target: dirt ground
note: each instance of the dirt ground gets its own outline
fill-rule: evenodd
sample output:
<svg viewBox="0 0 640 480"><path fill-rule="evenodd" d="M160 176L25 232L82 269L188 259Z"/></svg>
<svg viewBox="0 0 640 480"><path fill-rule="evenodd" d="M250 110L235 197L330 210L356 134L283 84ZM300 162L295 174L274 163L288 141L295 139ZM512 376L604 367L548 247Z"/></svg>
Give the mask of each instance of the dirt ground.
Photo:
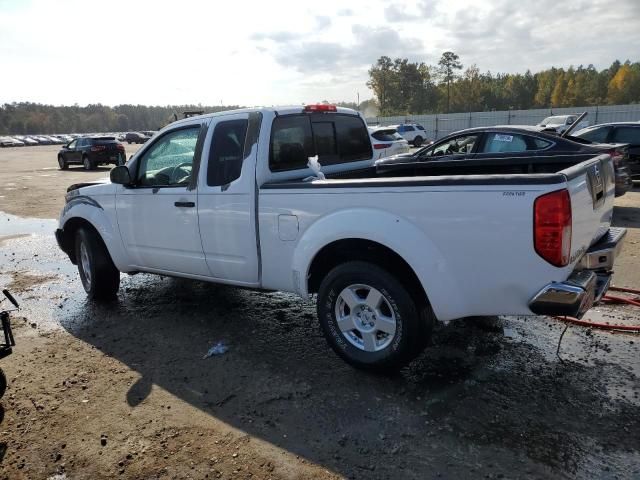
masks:
<svg viewBox="0 0 640 480"><path fill-rule="evenodd" d="M17 344L13 355L0 361L10 383L2 402L4 420L0 425L0 479L203 478L289 479L360 478L369 479L486 478L560 479L571 478L640 479L640 361L638 336L570 326L562 339L560 361L555 353L564 325L545 317L459 320L438 328L426 353L398 375L384 378L352 370L332 353L318 329L314 304L286 294L256 292L149 275L123 276L118 299L101 306L87 302L74 267L57 247L53 236L66 185L106 176L109 169L86 173L78 167L58 172L54 146L0 150L3 183L0 192L0 284L19 295L23 309L12 316ZM616 200L614 222L629 229L625 250L616 265L615 285L640 288L640 188ZM597 307L587 316L597 320L640 324L640 316L628 307ZM230 348L224 355L203 358L210 347L220 341Z"/></svg>

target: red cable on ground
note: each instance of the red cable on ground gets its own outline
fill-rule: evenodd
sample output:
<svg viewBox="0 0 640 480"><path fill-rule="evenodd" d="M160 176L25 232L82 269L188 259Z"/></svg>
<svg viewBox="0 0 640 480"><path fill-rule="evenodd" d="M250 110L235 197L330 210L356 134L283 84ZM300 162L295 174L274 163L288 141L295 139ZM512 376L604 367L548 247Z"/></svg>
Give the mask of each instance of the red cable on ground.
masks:
<svg viewBox="0 0 640 480"><path fill-rule="evenodd" d="M572 317L559 317L557 316L553 318L563 321L582 326L607 330L616 330L630 332L640 333L640 325L620 325L600 323L582 320ZM618 296L606 295L601 298L605 303L616 304L627 304L640 307L640 296L634 299ZM609 290L640 295L640 290L611 286Z"/></svg>
<svg viewBox="0 0 640 480"><path fill-rule="evenodd" d="M609 289L609 290L614 291L624 292L628 293L632 293L640 295L640 290L633 289L620 287L611 286Z"/></svg>
<svg viewBox="0 0 640 480"><path fill-rule="evenodd" d="M640 333L640 325L616 325L599 323L581 320L571 317L553 317L562 321L571 323L582 326L593 328L597 328L607 330L616 330L632 332Z"/></svg>
<svg viewBox="0 0 640 480"><path fill-rule="evenodd" d="M602 297L602 300L606 302L606 303L619 304L628 304L640 307L640 301L623 297L617 296L606 295Z"/></svg>

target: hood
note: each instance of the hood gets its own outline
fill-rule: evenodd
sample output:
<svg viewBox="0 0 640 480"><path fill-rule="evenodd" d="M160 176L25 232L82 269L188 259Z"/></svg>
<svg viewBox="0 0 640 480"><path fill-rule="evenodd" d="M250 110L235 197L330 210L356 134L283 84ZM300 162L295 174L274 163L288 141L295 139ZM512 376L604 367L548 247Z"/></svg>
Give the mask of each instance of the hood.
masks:
<svg viewBox="0 0 640 480"><path fill-rule="evenodd" d="M71 191L80 189L80 188L97 185L102 185L110 183L110 179L106 177L103 179L91 182L86 182L74 184L71 185L67 188L67 192L71 192Z"/></svg>

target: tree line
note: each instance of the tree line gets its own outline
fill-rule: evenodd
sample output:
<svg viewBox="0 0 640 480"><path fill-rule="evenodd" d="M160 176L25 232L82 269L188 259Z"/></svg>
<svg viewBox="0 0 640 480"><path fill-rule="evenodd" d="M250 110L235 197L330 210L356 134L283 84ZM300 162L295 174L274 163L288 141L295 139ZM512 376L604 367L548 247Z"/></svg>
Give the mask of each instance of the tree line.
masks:
<svg viewBox="0 0 640 480"><path fill-rule="evenodd" d="M27 102L6 104L0 106L0 134L26 134L86 133L101 132L121 132L143 130L158 130L177 118L183 118L182 113L186 111L203 111L207 113L239 108L240 106L211 106L191 105L169 106L121 105L113 107L97 104L83 106L56 106Z"/></svg>
<svg viewBox="0 0 640 480"><path fill-rule="evenodd" d="M430 65L420 62L410 62L406 59L383 56L370 68L368 85L374 93L379 116L436 113L484 111L498 110L586 106L640 103L640 63L614 61L609 67L599 71L592 65L564 68L553 68L534 73L528 70L525 74L482 73L476 65L472 65L464 70L458 55L453 52L444 52L437 65Z"/></svg>

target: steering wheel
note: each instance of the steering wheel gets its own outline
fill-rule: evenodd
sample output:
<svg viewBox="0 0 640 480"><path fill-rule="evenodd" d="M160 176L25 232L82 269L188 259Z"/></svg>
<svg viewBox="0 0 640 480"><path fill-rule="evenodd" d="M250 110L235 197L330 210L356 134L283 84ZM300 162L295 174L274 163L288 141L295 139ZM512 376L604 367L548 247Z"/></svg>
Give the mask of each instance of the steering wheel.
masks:
<svg viewBox="0 0 640 480"><path fill-rule="evenodd" d="M174 167L172 171L170 178L170 184L176 184L184 182L178 182L179 178L189 177L191 175L191 171L186 170L181 167L188 166L192 166L192 162L184 162ZM180 177L178 177L178 172L182 172L184 174Z"/></svg>
<svg viewBox="0 0 640 480"><path fill-rule="evenodd" d="M450 145L446 148L445 152L445 155L453 154L454 153L452 147Z"/></svg>

